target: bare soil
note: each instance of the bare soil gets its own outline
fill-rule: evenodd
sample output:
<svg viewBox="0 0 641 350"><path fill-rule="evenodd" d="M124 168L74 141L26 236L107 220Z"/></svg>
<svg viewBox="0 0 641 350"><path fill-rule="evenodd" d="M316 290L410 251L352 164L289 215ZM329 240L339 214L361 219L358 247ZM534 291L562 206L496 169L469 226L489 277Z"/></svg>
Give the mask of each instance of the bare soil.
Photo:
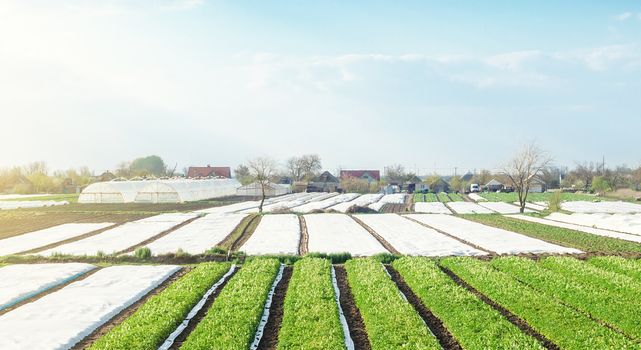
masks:
<svg viewBox="0 0 641 350"><path fill-rule="evenodd" d="M162 292L166 288L191 270L191 268L183 267L146 295L127 308L123 310L111 319L82 340L72 347L73 350L89 348L92 344L128 318L133 314L145 303L152 297Z"/></svg>
<svg viewBox="0 0 641 350"><path fill-rule="evenodd" d="M277 348L279 332L282 322L284 311L284 301L293 270L293 266L286 266L283 271L282 278L275 289L270 308L270 312L267 323L265 326L263 334L258 346L258 350L272 350Z"/></svg>
<svg viewBox="0 0 641 350"><path fill-rule="evenodd" d="M340 304L345 316L349 329L350 335L354 343L356 349L370 350L371 346L368 338L366 329L361 315L354 301L352 292L347 280L347 274L343 266L338 265L334 265L337 282L340 292Z"/></svg>
<svg viewBox="0 0 641 350"><path fill-rule="evenodd" d="M499 312L509 321L526 334L531 336L536 339L547 349L559 349L559 347L544 336L535 330L525 321L519 317L486 296L467 283L453 272L445 267L439 266L441 270L445 273L455 282L460 286L466 289L475 295L484 302Z"/></svg>

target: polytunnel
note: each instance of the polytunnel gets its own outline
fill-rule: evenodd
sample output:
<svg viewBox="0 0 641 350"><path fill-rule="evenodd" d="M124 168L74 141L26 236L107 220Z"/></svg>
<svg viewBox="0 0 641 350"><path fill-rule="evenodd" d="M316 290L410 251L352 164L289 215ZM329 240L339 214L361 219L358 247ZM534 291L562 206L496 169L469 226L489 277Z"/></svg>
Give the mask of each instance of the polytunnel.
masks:
<svg viewBox="0 0 641 350"><path fill-rule="evenodd" d="M79 196L78 203L129 203L134 201L138 193L138 191L148 185L150 181L110 181L108 182L101 182L92 184L86 187Z"/></svg>
<svg viewBox="0 0 641 350"><path fill-rule="evenodd" d="M240 196L248 196L253 197L262 196L262 189L260 184L256 182L237 188L236 194ZM272 183L268 183L266 186L265 193L267 197L271 197L283 195L291 193L290 185L284 185Z"/></svg>
<svg viewBox="0 0 641 350"><path fill-rule="evenodd" d="M140 189L135 197L135 203L177 203L195 201L236 195L236 189L242 185L236 179L215 179L197 180L181 179L179 180L162 180L147 182L145 187Z"/></svg>

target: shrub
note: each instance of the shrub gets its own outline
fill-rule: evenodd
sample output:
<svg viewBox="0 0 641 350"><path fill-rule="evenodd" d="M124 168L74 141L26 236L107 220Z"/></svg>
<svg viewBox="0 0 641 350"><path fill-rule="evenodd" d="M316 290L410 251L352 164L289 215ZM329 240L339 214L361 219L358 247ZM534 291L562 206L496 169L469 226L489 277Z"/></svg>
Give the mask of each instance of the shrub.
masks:
<svg viewBox="0 0 641 350"><path fill-rule="evenodd" d="M147 259L151 258L152 254L151 250L147 247L140 247L135 250L135 256L140 259Z"/></svg>

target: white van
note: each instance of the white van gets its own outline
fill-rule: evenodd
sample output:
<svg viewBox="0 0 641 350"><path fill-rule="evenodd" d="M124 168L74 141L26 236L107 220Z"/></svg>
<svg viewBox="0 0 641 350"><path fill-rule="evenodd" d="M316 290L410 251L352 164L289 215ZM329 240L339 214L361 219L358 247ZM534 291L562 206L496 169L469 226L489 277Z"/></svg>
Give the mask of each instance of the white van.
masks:
<svg viewBox="0 0 641 350"><path fill-rule="evenodd" d="M479 184L471 184L470 187L470 192L473 193L480 192L480 188Z"/></svg>

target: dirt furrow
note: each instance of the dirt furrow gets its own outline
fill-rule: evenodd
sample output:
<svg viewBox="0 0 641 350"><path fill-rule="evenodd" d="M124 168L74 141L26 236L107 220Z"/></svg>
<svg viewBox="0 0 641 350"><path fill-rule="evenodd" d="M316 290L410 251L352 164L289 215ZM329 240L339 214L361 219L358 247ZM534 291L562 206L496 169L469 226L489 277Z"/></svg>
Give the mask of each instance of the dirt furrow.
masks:
<svg viewBox="0 0 641 350"><path fill-rule="evenodd" d="M289 266L286 266L283 271L282 279L278 284L274 292L269 317L264 329L262 337L258 345L258 350L277 349L279 331L282 323L284 308L284 302L287 290L293 271L293 267Z"/></svg>
<svg viewBox="0 0 641 350"><path fill-rule="evenodd" d="M348 324L350 335L354 343L355 349L364 350L370 350L371 346L368 338L366 329L361 315L354 301L352 292L347 280L347 274L343 266L335 265L336 278L340 292L340 304Z"/></svg>

